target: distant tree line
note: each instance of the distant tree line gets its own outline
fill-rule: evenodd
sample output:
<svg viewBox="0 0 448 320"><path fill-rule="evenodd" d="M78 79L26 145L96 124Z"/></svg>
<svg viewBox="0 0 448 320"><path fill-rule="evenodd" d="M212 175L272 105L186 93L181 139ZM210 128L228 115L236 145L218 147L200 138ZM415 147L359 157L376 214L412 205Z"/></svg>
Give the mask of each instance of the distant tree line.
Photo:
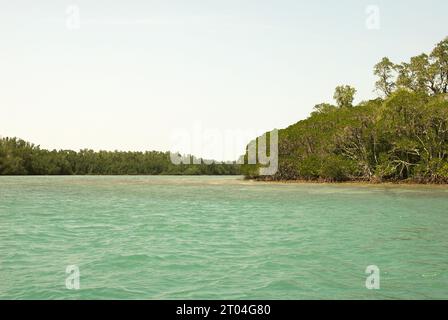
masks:
<svg viewBox="0 0 448 320"><path fill-rule="evenodd" d="M448 37L436 45L430 54L421 54L397 65L385 56L373 69L377 79L375 86L380 98L353 105L356 89L347 85L338 86L333 96L337 104L323 103L316 105L310 117L279 132L279 170L274 176L264 177L259 176L259 166L216 163L209 166L203 162L198 165L173 165L168 152L119 152L83 150L77 152L69 150L50 151L16 138L0 138L0 175L95 175L148 175L227 175L243 173L248 178L280 180L349 181L357 180L378 182L385 181L407 181L427 183L448 183Z"/></svg>
<svg viewBox="0 0 448 320"><path fill-rule="evenodd" d="M387 58L383 58L374 68L374 73L378 79L375 85L380 97L373 100L362 102L353 107L354 96L357 90L350 86L340 86L336 88L334 96L336 104L324 103L317 105L309 118L279 131L279 170L274 177L259 177L257 165L242 165L242 172L249 178L280 180L351 181L355 180L370 181L407 181L427 183L448 183L448 37L436 46L430 54L424 54L411 58L409 62L394 64Z"/></svg>
<svg viewBox="0 0 448 320"><path fill-rule="evenodd" d="M176 165L171 162L169 152L158 152L154 151L146 152L96 151L84 149L77 152L70 150L45 150L33 144L17 138L0 138L0 175L235 175L240 173L238 164L217 163L207 164L201 159L201 164L184 164Z"/></svg>

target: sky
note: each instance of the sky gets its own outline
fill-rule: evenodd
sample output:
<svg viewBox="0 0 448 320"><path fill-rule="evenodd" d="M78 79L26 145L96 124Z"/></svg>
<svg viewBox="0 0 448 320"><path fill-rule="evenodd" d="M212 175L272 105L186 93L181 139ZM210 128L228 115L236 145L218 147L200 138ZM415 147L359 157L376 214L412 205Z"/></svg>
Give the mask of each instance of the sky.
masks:
<svg viewBox="0 0 448 320"><path fill-rule="evenodd" d="M296 0L146 0L74 0L0 1L0 136L16 136L49 149L142 150L179 151L218 160L231 160L243 153L245 145L257 134L286 127L308 116L316 104L331 101L336 85L348 84L358 90L355 102L375 98L373 65L386 55L396 62L404 61L417 54L429 51L448 34L447 14L448 0L383 0L302 1Z"/></svg>

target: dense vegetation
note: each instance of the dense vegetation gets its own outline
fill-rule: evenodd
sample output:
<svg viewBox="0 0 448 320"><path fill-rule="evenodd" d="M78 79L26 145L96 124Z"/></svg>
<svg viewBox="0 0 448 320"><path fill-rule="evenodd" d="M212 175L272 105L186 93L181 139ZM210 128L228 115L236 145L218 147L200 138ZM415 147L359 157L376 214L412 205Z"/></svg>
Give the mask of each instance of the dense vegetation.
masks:
<svg viewBox="0 0 448 320"><path fill-rule="evenodd" d="M183 164L177 165L172 164L169 152L118 152L83 150L77 152L69 150L58 150L48 151L32 144L16 138L1 138L0 143L0 175L230 175L239 174L239 166L234 164L216 163L208 165L204 163L196 165L187 165Z"/></svg>
<svg viewBox="0 0 448 320"><path fill-rule="evenodd" d="M380 182L385 181L407 181L427 183L448 183L448 38L436 45L430 55L424 54L411 58L409 62L395 64L385 57L374 67L374 74L379 78L375 85L380 98L352 106L356 90L349 86L339 86L335 92L336 105L325 103L317 105L309 118L279 131L279 169L276 175L271 177L259 177L258 167L253 165L244 165L241 170L249 178L284 180L349 181L355 180Z"/></svg>
<svg viewBox="0 0 448 320"><path fill-rule="evenodd" d="M357 89L347 85L337 86L334 96L336 104L324 103L316 105L311 116L279 132L279 169L274 176L264 177L259 176L259 166L217 163L194 165L173 165L168 152L118 152L83 150L77 152L69 150L49 151L17 138L0 138L0 175L95 175L150 175L223 175L244 173L247 178L278 180L353 181L406 181L426 183L448 183L448 37L436 46L430 54L422 54L400 64L395 64L386 57L374 66L374 73L378 78L374 86L381 97L352 106Z"/></svg>

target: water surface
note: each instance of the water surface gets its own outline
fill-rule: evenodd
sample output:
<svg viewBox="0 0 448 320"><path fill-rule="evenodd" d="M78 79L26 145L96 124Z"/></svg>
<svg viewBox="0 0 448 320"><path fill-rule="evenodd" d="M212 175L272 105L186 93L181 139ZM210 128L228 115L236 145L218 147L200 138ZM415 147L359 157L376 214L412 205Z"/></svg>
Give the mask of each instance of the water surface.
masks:
<svg viewBox="0 0 448 320"><path fill-rule="evenodd" d="M294 184L270 184L245 181L237 177L0 177L0 299L320 299L448 299L448 189L444 187L424 187ZM380 290L368 290L365 286L366 277L365 270L370 264L380 267ZM78 265L81 274L79 290L68 290L65 285L67 265Z"/></svg>

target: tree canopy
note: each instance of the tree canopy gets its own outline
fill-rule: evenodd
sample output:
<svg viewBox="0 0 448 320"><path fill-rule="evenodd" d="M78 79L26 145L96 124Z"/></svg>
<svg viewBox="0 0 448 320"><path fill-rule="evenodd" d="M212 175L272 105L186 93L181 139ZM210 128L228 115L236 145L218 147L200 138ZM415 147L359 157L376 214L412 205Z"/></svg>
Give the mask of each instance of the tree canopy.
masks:
<svg viewBox="0 0 448 320"><path fill-rule="evenodd" d="M337 86L334 95L336 106L326 102L316 105L310 117L279 131L279 169L275 175L263 177L259 175L259 165L247 164L243 165L219 163L208 164L203 159L199 165L172 165L169 152L134 152L81 150L77 152L70 150L47 150L17 138L0 138L0 175L48 175L95 174L114 175L155 174L214 175L243 173L249 178L281 180L352 181L403 181L439 183L448 183L448 37L435 46L431 53L418 55L405 62L394 64L387 56L374 66L373 71L377 79L375 87L380 94L379 98L353 105L356 89L347 85ZM246 151L245 160L249 157Z"/></svg>
<svg viewBox="0 0 448 320"><path fill-rule="evenodd" d="M279 171L273 176L259 176L258 165L243 165L242 170L247 178L278 180L353 181L369 181L373 182L390 181L394 182L405 181L428 183L448 183L448 96L447 92L448 72L448 38L437 44L429 55L424 54L411 58L409 62L394 64L386 57L374 66L374 73L378 78L375 86L381 97L351 107L355 90L348 86L337 86L334 97L338 106L325 103L316 105L310 117L279 131Z"/></svg>
<svg viewBox="0 0 448 320"><path fill-rule="evenodd" d="M348 107L352 107L354 99L354 97L356 93L356 89L348 85L342 85L335 88L334 98L339 108Z"/></svg>
<svg viewBox="0 0 448 320"><path fill-rule="evenodd" d="M377 90L386 97L391 95L394 90L401 89L405 89L430 95L435 95L448 93L448 37L436 45L434 49L429 54L425 53L412 57L409 61L396 64L391 62L389 58L385 57L374 67L374 75L378 77L376 84Z"/></svg>
<svg viewBox="0 0 448 320"><path fill-rule="evenodd" d="M374 75L379 78L375 84L376 90L385 96L389 96L393 92L396 87L396 85L393 79L396 66L385 56L379 63L374 66Z"/></svg>
<svg viewBox="0 0 448 320"><path fill-rule="evenodd" d="M171 162L169 152L160 152L154 151L146 152L96 151L85 149L77 152L70 150L45 150L33 144L17 138L1 138L0 143L0 175L230 175L239 174L239 166L235 164L220 163L206 164L204 160L200 160L201 164L184 164L176 165Z"/></svg>

